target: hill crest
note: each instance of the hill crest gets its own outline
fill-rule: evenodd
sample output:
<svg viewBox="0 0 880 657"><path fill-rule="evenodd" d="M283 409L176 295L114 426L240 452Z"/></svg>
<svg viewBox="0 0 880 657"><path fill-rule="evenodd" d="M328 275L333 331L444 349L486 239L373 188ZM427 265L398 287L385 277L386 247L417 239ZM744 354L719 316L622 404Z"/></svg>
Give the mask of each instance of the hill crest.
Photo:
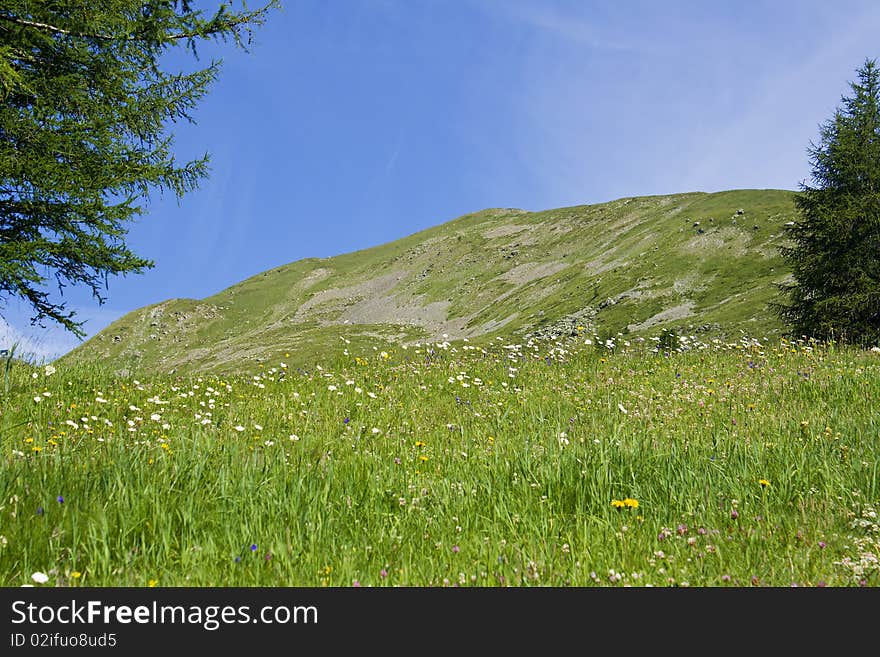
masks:
<svg viewBox="0 0 880 657"><path fill-rule="evenodd" d="M264 360L285 358L294 363L311 361L342 345L395 344L467 338L474 341L502 335L555 337L573 332L577 326L594 333L645 335L671 326L686 332L762 335L782 330L766 307L787 273L776 249L782 242L781 227L796 216L792 190L733 190L621 198L605 203L532 212L514 208L487 208L388 243L328 258L306 258L259 273L205 299L171 299L130 312L62 358L71 361L100 359L119 370L248 371Z"/></svg>

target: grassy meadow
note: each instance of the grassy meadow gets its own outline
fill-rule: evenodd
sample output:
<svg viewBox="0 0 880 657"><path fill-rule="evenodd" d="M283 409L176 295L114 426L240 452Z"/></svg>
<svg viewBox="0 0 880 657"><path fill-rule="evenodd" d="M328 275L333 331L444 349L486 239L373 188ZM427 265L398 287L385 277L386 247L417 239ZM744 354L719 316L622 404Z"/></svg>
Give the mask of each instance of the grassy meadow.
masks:
<svg viewBox="0 0 880 657"><path fill-rule="evenodd" d="M340 346L335 356L305 369L282 361L264 364L256 375L116 376L94 364L33 365L6 359L0 408L0 585L53 586L879 586L880 578L880 354L806 341L767 340L658 342L659 338L609 341L583 335L563 341L427 343L407 348Z"/></svg>

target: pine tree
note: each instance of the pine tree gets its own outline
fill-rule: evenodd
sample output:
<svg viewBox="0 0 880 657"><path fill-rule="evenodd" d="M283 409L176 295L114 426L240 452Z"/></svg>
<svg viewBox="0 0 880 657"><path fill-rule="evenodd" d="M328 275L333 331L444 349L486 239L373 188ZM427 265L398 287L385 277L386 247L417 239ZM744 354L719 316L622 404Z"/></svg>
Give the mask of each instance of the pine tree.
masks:
<svg viewBox="0 0 880 657"><path fill-rule="evenodd" d="M125 243L128 223L143 212L151 192L171 191L180 199L208 175L208 156L182 163L175 160L170 123L193 120L192 112L218 75L221 63L215 60L188 73L162 70L164 56L172 49L185 48L198 60L197 45L208 40L228 41L247 52L255 27L263 24L277 0L258 10L232 10L226 2L207 15L188 0L92 0L5 0L0 8L0 303L16 297L30 304L35 325L50 318L78 336L85 334L65 302L50 295L56 284L60 294L67 285L85 285L101 305L109 276L143 272L155 263L132 252Z"/></svg>
<svg viewBox="0 0 880 657"><path fill-rule="evenodd" d="M880 72L876 60L868 59L858 70L858 81L849 83L853 95L843 97L832 118L820 126L820 144L811 143L808 152L812 168L812 186L802 182L796 201L800 218L785 230L790 244L781 250L792 272L793 282L781 286L787 301L776 306L778 313L796 335L866 346L880 344Z"/></svg>

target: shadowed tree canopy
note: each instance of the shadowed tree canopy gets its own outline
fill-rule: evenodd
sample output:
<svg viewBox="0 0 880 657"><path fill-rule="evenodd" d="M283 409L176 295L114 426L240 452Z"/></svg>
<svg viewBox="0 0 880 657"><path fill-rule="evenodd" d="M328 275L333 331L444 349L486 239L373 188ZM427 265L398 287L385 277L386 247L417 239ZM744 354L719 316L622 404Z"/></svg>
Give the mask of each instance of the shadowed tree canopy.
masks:
<svg viewBox="0 0 880 657"><path fill-rule="evenodd" d="M781 251L792 270L793 282L781 286L788 299L775 308L795 334L867 346L880 343L880 72L876 60L868 59L858 71L858 81L849 83L853 94L844 98L833 116L820 127L820 143L809 146L813 185L802 184L796 202L801 217L786 232L791 244Z"/></svg>
<svg viewBox="0 0 880 657"><path fill-rule="evenodd" d="M162 70L162 57L173 48L186 48L197 59L197 45L207 40L227 41L245 50L252 44L253 28L263 24L277 0L255 10L223 3L206 12L187 0L139 2L127 0L96 0L89 2L62 0L5 0L0 8L0 312L10 298L26 300L33 310L32 323L53 320L80 337L85 333L64 301L58 301L50 294L55 287L62 296L66 285L86 285L101 305L109 276L142 272L154 264L126 247L127 223L142 212L151 192L170 190L180 199L207 175L208 155L185 163L175 160L170 123L193 120L191 113L219 73L219 60L189 73Z"/></svg>

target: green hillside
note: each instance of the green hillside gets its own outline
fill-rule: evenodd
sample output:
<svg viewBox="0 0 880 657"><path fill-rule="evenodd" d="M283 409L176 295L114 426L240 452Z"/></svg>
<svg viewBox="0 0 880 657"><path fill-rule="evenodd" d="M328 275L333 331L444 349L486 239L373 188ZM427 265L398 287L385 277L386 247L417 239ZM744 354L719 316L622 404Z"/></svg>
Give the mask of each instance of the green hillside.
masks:
<svg viewBox="0 0 880 657"><path fill-rule="evenodd" d="M778 295L774 285L789 275L778 253L784 224L795 219L794 192L779 190L732 190L617 199L611 202L535 212L512 209L485 209L387 244L330 258L307 258L266 271L203 300L173 299L129 313L63 357L61 361L103 361L118 371L247 372L263 361L310 364L344 348L467 338L475 343L501 335L565 335L582 328L584 334L658 335L665 327L706 337L768 336L783 329L766 305Z"/></svg>

